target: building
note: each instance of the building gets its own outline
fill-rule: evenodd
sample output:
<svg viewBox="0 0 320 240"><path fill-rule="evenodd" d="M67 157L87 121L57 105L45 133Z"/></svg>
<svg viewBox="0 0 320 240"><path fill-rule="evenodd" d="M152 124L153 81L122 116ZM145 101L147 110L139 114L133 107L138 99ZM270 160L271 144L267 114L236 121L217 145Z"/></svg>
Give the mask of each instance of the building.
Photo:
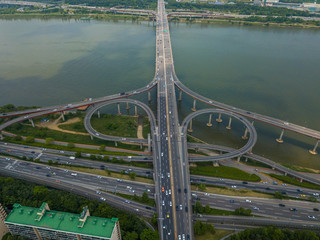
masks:
<svg viewBox="0 0 320 240"><path fill-rule="evenodd" d="M121 240L121 235L119 223L117 218L110 219L90 216L89 209L85 206L81 214L77 214L55 211L50 210L48 204L44 202L40 208L36 208L23 206L17 203L13 205L13 210L9 213L4 222L12 235L19 235L27 238L43 240L46 239L71 240L100 240L104 239L113 240Z"/></svg>
<svg viewBox="0 0 320 240"><path fill-rule="evenodd" d="M4 209L0 203L0 239L2 239L2 238L8 231L8 229L4 223L4 221L7 216L7 215Z"/></svg>

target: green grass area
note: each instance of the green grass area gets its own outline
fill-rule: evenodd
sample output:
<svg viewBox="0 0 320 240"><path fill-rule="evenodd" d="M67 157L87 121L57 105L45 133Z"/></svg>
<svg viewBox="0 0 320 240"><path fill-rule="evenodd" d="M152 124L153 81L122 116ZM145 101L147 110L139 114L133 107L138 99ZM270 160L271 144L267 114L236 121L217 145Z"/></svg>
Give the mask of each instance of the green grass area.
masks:
<svg viewBox="0 0 320 240"><path fill-rule="evenodd" d="M195 239L198 240L219 240L228 235L234 232L233 230L228 230L216 229L215 232L216 230L215 234L210 233L212 232L207 232L203 235L195 235Z"/></svg>
<svg viewBox="0 0 320 240"><path fill-rule="evenodd" d="M318 185L306 182L301 182L298 180L289 176L280 175L274 174L269 174L270 176L279 180L285 183L298 186L307 188L320 190L320 186Z"/></svg>
<svg viewBox="0 0 320 240"><path fill-rule="evenodd" d="M112 141L105 141L94 137L92 141L90 136L80 135L62 132L42 127L37 127L33 128L32 126L23 125L20 123L18 123L6 128L6 131L10 132L17 135L24 136L29 136L42 139L48 138L52 138L56 141L70 142L74 143L78 143L92 145L105 145L111 147L115 147L115 143ZM121 143L122 142L118 142L118 147L127 149L131 150L140 151L140 146Z"/></svg>
<svg viewBox="0 0 320 240"><path fill-rule="evenodd" d="M313 173L319 173L310 169L305 168L298 166L287 164L283 163L282 165L288 168L298 172Z"/></svg>
<svg viewBox="0 0 320 240"><path fill-rule="evenodd" d="M144 197L142 196L132 195L120 193L117 193L115 194L119 196L127 199L130 200L144 204L154 207L155 207L155 203L154 199L152 199L148 197L148 198L144 196Z"/></svg>
<svg viewBox="0 0 320 240"><path fill-rule="evenodd" d="M272 167L266 164L250 159L247 159L247 161L245 161L246 158L245 157L241 157L240 161L245 164L251 166L258 167L267 168L271 169Z"/></svg>
<svg viewBox="0 0 320 240"><path fill-rule="evenodd" d="M148 134L151 134L150 120L149 122L148 118L144 117L143 122L143 136L146 140L148 138Z"/></svg>
<svg viewBox="0 0 320 240"><path fill-rule="evenodd" d="M140 155L140 154L124 152L112 151L103 151L92 149L87 148L83 148L73 147L73 148L66 146L58 145L54 145L52 144L48 145L44 143L40 143L36 142L32 143L28 143L22 140L23 141L16 141L11 137L5 136L5 141L8 142L24 145L30 146L34 146L44 148L56 149L61 150L72 151L86 153L98 154L107 155L126 156L136 156ZM141 152L141 156L142 154L143 156L143 152Z"/></svg>
<svg viewBox="0 0 320 240"><path fill-rule="evenodd" d="M101 114L100 118L99 119L97 115L93 115L91 119L91 123L93 128L97 131L104 134L108 135L125 137L129 137L136 138L137 136L137 117L131 116L125 116L121 115L121 116L109 114Z"/></svg>
<svg viewBox="0 0 320 240"><path fill-rule="evenodd" d="M216 177L226 178L231 179L248 181L257 182L261 180L258 176L254 174L250 174L236 168L223 166L215 167L209 165L207 166L199 166L195 167L191 167L190 165L190 174L207 176Z"/></svg>
<svg viewBox="0 0 320 240"><path fill-rule="evenodd" d="M79 122L67 124L59 125L59 128L66 130L78 132L84 133L88 133L87 132L84 126L83 119L84 118L80 118L80 121Z"/></svg>
<svg viewBox="0 0 320 240"><path fill-rule="evenodd" d="M208 156L208 154L202 152L196 151L192 149L188 149L188 153L191 154L196 154L206 156Z"/></svg>

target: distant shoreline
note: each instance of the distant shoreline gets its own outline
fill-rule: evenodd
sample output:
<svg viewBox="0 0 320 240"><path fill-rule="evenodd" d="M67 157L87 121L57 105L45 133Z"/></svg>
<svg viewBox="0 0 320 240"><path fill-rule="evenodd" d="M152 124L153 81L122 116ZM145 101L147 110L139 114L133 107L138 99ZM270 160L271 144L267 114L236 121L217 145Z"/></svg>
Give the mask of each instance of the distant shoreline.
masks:
<svg viewBox="0 0 320 240"><path fill-rule="evenodd" d="M146 16L140 16L124 14L77 14L73 15L65 14L55 14L51 13L47 14L39 13L14 14L0 14L0 19L14 20L15 19L69 19L74 19L82 21L99 20L120 20L143 21L152 21L150 17ZM190 23L188 24L197 23L204 23L208 24L215 23L228 23L233 25L250 26L258 26L269 27L276 26L274 27L299 28L311 28L316 29L320 28L319 26L313 24L299 23L284 23L262 22L253 22L245 21L241 19L232 19L228 18L224 19L223 18L215 19L188 19L179 17L175 17L175 19L169 19L169 22L178 23ZM86 19L80 19L82 18L88 18Z"/></svg>

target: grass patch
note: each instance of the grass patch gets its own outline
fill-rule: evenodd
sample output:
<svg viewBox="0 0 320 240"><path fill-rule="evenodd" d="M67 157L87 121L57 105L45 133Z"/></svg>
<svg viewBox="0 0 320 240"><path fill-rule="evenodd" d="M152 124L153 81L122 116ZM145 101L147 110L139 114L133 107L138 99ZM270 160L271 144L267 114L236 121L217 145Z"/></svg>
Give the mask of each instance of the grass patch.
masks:
<svg viewBox="0 0 320 240"><path fill-rule="evenodd" d="M269 174L270 176L279 180L285 183L302 187L307 188L320 190L320 186L318 185L306 182L301 182L298 180L289 176L280 175L274 174Z"/></svg>
<svg viewBox="0 0 320 240"><path fill-rule="evenodd" d="M149 119L144 117L143 122L143 136L146 140L148 138L148 134L151 134L151 130L150 121L148 120Z"/></svg>
<svg viewBox="0 0 320 240"><path fill-rule="evenodd" d="M270 198L272 198L272 195L253 191L252 190L242 189L234 189L225 187L221 188L223 187L206 186L206 188L205 192L216 194L226 195L233 196L253 197ZM197 190L197 186L193 185L191 187L192 190Z"/></svg>
<svg viewBox="0 0 320 240"><path fill-rule="evenodd" d="M97 131L104 134L108 135L125 137L129 137L136 138L137 136L137 117L129 116L106 114L101 114L101 118L97 118L99 117L97 115L93 115L91 119L91 123L93 128Z"/></svg>
<svg viewBox="0 0 320 240"><path fill-rule="evenodd" d="M72 123L68 124L64 124L57 126L60 128L66 130L78 132L84 133L88 133L87 132L84 126L83 119L82 117L81 117L79 122Z"/></svg>
<svg viewBox="0 0 320 240"><path fill-rule="evenodd" d="M219 229L215 229L215 234L210 233L212 232L207 232L203 235L195 235L195 239L198 240L219 240L224 237L234 232L233 230L227 230Z"/></svg>
<svg viewBox="0 0 320 240"><path fill-rule="evenodd" d="M215 167L211 166L213 165L207 166L199 166L199 165L196 167L191 167L190 165L190 174L207 176L216 177L226 178L231 179L248 181L257 182L261 180L258 176L254 174L250 174L236 168L223 166Z"/></svg>
<svg viewBox="0 0 320 240"><path fill-rule="evenodd" d="M206 156L210 156L207 154L202 152L196 151L192 149L188 149L188 153L191 154L196 154Z"/></svg>
<svg viewBox="0 0 320 240"><path fill-rule="evenodd" d="M61 131L52 130L47 128L41 127L37 127L33 128L32 126L24 125L18 123L10 126L6 129L7 131L17 135L24 136L30 136L36 138L44 139L47 138L51 138L57 141L76 143L92 145L105 145L109 147L115 147L115 143L112 141L107 141L96 138L91 139L90 136L81 135L61 132ZM140 146L118 142L118 147L130 150L140 151Z"/></svg>
<svg viewBox="0 0 320 240"><path fill-rule="evenodd" d="M12 139L14 138L7 136L5 136L5 141L7 142L19 144L23 145L34 146L44 148L56 149L61 150L72 151L86 153L98 154L107 155L126 156L136 156L141 155L144 153L138 154L125 152L109 151L103 151L92 149L87 148L83 148L75 147L71 148L67 146L59 145L54 145L52 144L48 145L44 143L40 143L36 142L32 143L28 143L24 141L16 141Z"/></svg>
<svg viewBox="0 0 320 240"><path fill-rule="evenodd" d="M154 199L150 199L150 198L145 199L141 196L125 194L121 193L116 193L116 195L120 196L129 200L130 200L144 204L154 207L155 207L155 203Z"/></svg>
<svg viewBox="0 0 320 240"><path fill-rule="evenodd" d="M271 169L272 167L266 164L250 159L247 159L247 161L245 161L246 158L245 157L241 157L240 161L245 164L250 166L259 167Z"/></svg>
<svg viewBox="0 0 320 240"><path fill-rule="evenodd" d="M298 166L287 164L281 164L284 166L295 171L299 172L312 173L316 173L316 174L320 172L317 171L313 171L315 170L305 168Z"/></svg>
<svg viewBox="0 0 320 240"><path fill-rule="evenodd" d="M61 165L59 167L71 170L88 173L98 175L110 177L119 179L134 181L146 183L151 184L153 184L153 180L137 176L134 180L133 180L127 175L119 173L111 172L107 172L106 170L94 169L78 167L69 166L65 166Z"/></svg>

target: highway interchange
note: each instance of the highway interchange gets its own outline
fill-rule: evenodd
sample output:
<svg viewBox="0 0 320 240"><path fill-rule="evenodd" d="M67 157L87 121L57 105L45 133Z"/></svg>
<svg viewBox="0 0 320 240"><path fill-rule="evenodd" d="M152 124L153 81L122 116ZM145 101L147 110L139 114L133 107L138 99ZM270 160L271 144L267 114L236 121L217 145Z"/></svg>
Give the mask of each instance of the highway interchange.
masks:
<svg viewBox="0 0 320 240"><path fill-rule="evenodd" d="M66 189L85 196L109 202L115 206L150 218L156 210L158 217L158 227L160 234L160 239L177 239L182 240L194 238L192 223L194 216L192 212L192 205L197 199L204 205L208 205L214 208L232 210L241 207L252 209L253 214L290 220L296 227L303 224L312 228L319 225L318 220L320 216L318 203L306 203L302 201L282 201L273 199L247 198L196 192L191 192L190 181L222 186L234 186L271 192L284 190L288 196L297 197L303 190L303 195L314 196L320 192L303 189L298 191L296 187L290 186L273 186L267 187L261 183L254 183L246 184L240 181L216 179L189 175L189 161L216 161L241 156L247 156L273 166L283 172L319 185L319 180L303 175L250 153L257 140L257 134L253 126L245 117L311 137L319 141L320 137L320 132L280 120L233 107L207 98L189 89L180 82L175 74L168 21L164 0L158 0L156 24L156 69L154 79L146 86L135 90L98 98L89 98L85 101L10 113L0 113L0 118L9 117L15 117L0 125L0 131L13 124L44 115L63 112L83 106L94 106L88 112L85 119L85 127L92 136L105 140L132 143L148 144L152 143L152 156L126 157L126 161L153 161L153 170L75 159L65 156L63 151L55 152L50 152L45 149L25 148L11 144L10 154L18 156L28 156L45 162L51 160L66 164L71 164L113 171L135 171L138 175L152 177L155 184L147 184L82 173L59 168L40 165L32 162L25 162L7 157L0 157L0 170L3 175L11 176L35 182L43 181L45 185ZM152 141L110 136L99 133L92 128L90 121L92 114L102 106L124 102L131 103L141 107L148 115L150 122L152 134ZM200 144L187 144L187 126L193 117L209 113L219 113L226 114L243 122L250 135L248 142L243 148L237 150L216 146ZM175 91L175 87L189 95L194 99L219 109L204 109L191 114L180 125L178 115ZM148 106L136 100L127 98L148 91L157 86L157 115L156 118ZM147 206L126 200L108 192L116 192L141 195L145 191L155 200L157 208ZM215 156L189 156L187 149L191 146L201 149L205 148L223 151L228 153ZM0 152L8 151L8 145L0 144ZM214 217L206 216L206 219L214 221ZM298 223L292 219L303 221Z"/></svg>

